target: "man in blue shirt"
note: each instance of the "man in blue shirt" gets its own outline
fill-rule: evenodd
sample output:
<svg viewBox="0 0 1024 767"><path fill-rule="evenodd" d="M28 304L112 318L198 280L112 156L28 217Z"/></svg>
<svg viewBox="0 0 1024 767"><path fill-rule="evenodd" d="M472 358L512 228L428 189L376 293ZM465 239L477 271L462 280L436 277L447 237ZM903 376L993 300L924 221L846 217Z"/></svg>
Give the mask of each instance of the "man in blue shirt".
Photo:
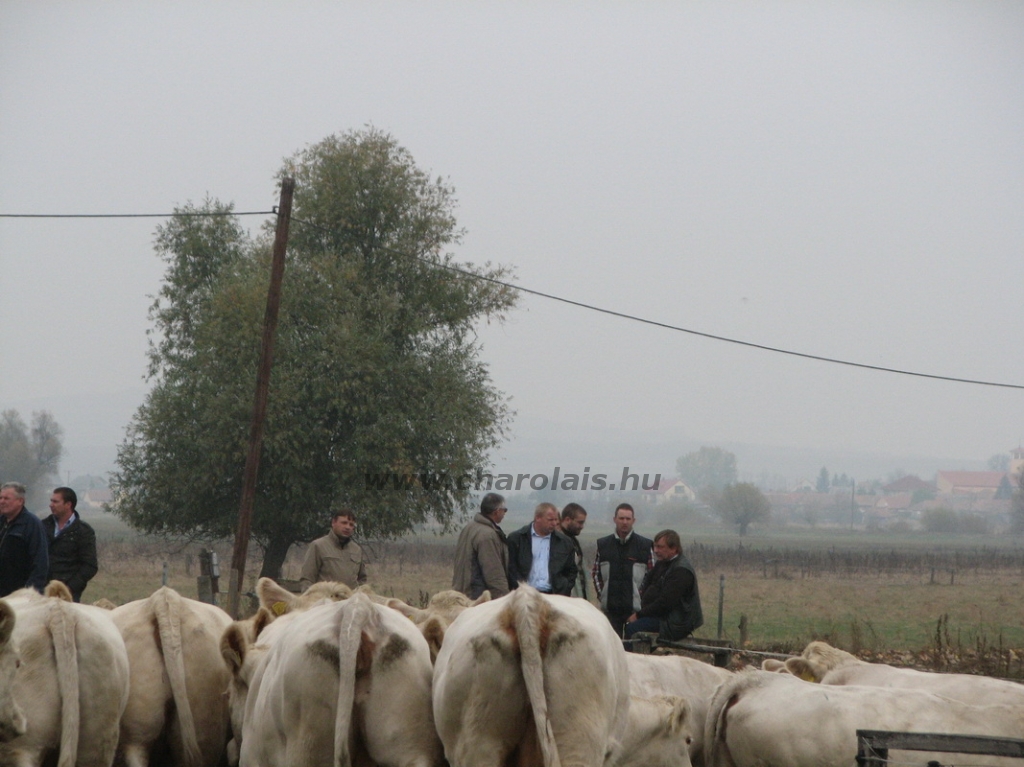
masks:
<svg viewBox="0 0 1024 767"><path fill-rule="evenodd" d="M534 521L508 535L509 559L509 588L515 588L521 583L527 583L541 592L569 596L577 576L574 547L568 537L558 529L558 510L552 503L541 503L535 510Z"/></svg>
<svg viewBox="0 0 1024 767"><path fill-rule="evenodd" d="M41 521L25 508L26 487L17 482L8 482L0 486L0 598L24 587L31 587L41 592L46 584L49 563L47 542Z"/></svg>

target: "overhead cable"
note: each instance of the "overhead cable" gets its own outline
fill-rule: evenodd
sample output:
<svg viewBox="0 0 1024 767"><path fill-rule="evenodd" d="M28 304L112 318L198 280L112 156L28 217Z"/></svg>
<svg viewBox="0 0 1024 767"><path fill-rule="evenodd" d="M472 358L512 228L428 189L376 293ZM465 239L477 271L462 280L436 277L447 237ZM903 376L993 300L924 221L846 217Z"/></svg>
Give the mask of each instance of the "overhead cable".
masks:
<svg viewBox="0 0 1024 767"><path fill-rule="evenodd" d="M183 217L218 216L240 216L271 215L276 214L276 206L274 210L260 211L240 211L191 212L153 213L94 214L16 214L0 213L0 218L47 218L51 219L70 218L80 219L87 218L106 219L129 218L160 218Z"/></svg>
<svg viewBox="0 0 1024 767"><path fill-rule="evenodd" d="M623 319L704 338L778 354L869 370L950 382L1023 390L1024 385L926 373L845 360L770 346L700 331L597 306L471 272L451 265L438 263L417 255L406 253L377 245L381 249L396 255L413 258L436 267L440 267L465 276L503 286L517 291ZM292 221L326 231L330 231L318 225L292 217Z"/></svg>
<svg viewBox="0 0 1024 767"><path fill-rule="evenodd" d="M524 293L588 310L643 324L772 353L868 370L942 381L1020 390L1024 390L1024 385L928 373L858 362L771 346L696 330L597 306L471 272L452 265L439 263L417 255L395 250L378 244L378 248L387 252L408 258L413 258L434 267L440 267L473 279L489 282ZM144 214L12 214L0 213L0 218L163 218L175 217L277 215L278 209L275 205L271 211L256 211L181 212ZM324 231L335 232L311 222L292 217L291 221Z"/></svg>

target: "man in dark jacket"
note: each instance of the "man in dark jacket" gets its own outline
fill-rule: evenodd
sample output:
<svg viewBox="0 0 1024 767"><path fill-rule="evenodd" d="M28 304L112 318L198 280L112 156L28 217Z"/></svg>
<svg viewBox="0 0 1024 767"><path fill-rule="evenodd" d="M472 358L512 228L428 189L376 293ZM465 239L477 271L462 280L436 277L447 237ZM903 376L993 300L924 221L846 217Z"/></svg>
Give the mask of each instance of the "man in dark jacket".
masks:
<svg viewBox="0 0 1024 767"><path fill-rule="evenodd" d="M674 530L665 530L655 535L653 549L657 561L653 569L647 574L641 587L641 608L628 618L625 630L627 638L640 631L658 633L660 637L670 640L680 640L689 635L703 624L703 618L695 572L686 557L682 554L680 538Z"/></svg>
<svg viewBox="0 0 1024 767"><path fill-rule="evenodd" d="M8 482L0 486L0 598L22 588L31 587L41 592L47 583L48 562L47 547L44 530L39 519L25 508L26 487L19 482Z"/></svg>
<svg viewBox="0 0 1024 767"><path fill-rule="evenodd" d="M559 526L560 531L568 537L574 548L575 558L578 574L570 595L588 600L588 593L587 586L588 574L585 567L582 548L579 542L579 536L583 529L586 522L587 514L586 510L578 503L569 503L561 510Z"/></svg>
<svg viewBox="0 0 1024 767"><path fill-rule="evenodd" d="M632 505L621 502L616 508L613 518L616 533L599 539L592 573L596 593L602 610L606 615L616 633L621 636L626 619L640 608L640 587L647 573L653 566L652 541L633 532L635 514Z"/></svg>
<svg viewBox="0 0 1024 767"><path fill-rule="evenodd" d="M558 509L552 503L541 503L536 508L533 522L508 535L509 561L509 585L513 590L521 583L527 583L541 592L570 596L577 574L575 550L570 539L558 529Z"/></svg>
<svg viewBox="0 0 1024 767"><path fill-rule="evenodd" d="M53 491L50 501L51 515L42 521L48 543L49 555L49 580L57 580L67 585L73 596L75 602L79 602L88 582L98 571L95 533L92 527L83 521L77 513L77 494L70 487L58 487Z"/></svg>

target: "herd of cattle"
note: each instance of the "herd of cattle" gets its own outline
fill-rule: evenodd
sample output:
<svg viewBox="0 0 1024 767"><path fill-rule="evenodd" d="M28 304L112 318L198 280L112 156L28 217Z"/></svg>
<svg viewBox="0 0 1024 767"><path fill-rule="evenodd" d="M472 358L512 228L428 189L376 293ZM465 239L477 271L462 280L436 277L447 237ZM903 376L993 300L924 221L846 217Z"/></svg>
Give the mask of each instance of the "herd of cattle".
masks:
<svg viewBox="0 0 1024 767"><path fill-rule="evenodd" d="M456 767L829 767L855 764L857 728L1024 738L1024 685L983 677L922 672L869 663L817 641L799 657L765 663L765 669L733 672L685 657L628 654L602 614L585 600L543 595L525 585L501 599L472 602L454 591L436 594L424 610L339 584L318 583L300 597L263 578L257 588L261 606L253 618L233 622L223 611L162 588L148 598L111 609L72 603L64 586L52 582L44 595L24 589L0 601L0 767L152 765L271 767L335 766ZM948 759L948 755L894 754L902 764ZM973 757L971 764L1012 764L1008 759Z"/></svg>

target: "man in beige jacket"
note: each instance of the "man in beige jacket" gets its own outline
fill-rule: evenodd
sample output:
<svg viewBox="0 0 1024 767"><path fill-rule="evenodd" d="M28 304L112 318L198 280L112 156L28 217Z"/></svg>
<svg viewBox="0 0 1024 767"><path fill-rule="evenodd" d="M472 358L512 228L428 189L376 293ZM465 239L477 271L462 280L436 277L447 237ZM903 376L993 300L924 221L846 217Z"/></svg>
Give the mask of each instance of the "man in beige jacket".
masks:
<svg viewBox="0 0 1024 767"><path fill-rule="evenodd" d="M349 509L341 509L333 512L331 522L331 531L325 536L313 541L307 549L300 576L301 585L304 591L315 582L324 581L341 582L354 589L367 581L364 551L352 539L356 524L354 512Z"/></svg>

